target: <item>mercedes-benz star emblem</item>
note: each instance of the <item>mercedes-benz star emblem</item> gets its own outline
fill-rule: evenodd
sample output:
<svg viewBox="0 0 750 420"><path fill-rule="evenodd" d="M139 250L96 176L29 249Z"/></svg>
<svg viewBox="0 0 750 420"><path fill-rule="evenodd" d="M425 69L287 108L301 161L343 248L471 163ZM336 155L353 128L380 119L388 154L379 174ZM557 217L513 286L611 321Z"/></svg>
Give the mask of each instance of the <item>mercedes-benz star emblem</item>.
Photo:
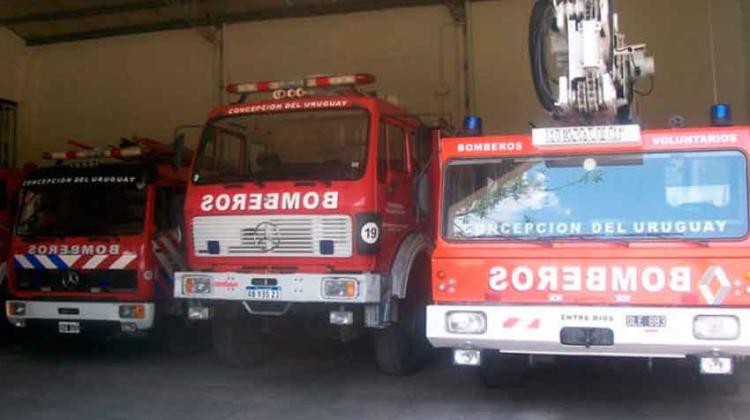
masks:
<svg viewBox="0 0 750 420"><path fill-rule="evenodd" d="M278 226L269 222L261 222L254 229L254 244L265 252L268 252L277 248L280 243L280 234Z"/></svg>
<svg viewBox="0 0 750 420"><path fill-rule="evenodd" d="M62 274L61 282L63 287L68 290L74 290L78 288L81 282L81 278L75 271L69 270Z"/></svg>

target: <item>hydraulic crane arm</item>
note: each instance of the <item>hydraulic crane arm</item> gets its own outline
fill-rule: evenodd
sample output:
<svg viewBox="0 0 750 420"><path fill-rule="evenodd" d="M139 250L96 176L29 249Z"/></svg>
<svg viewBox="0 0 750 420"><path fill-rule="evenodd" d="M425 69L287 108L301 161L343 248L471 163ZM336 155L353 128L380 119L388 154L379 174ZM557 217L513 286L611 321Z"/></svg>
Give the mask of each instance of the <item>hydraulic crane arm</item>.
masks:
<svg viewBox="0 0 750 420"><path fill-rule="evenodd" d="M612 0L537 0L533 8L529 26L529 49L532 75L537 95L543 107L556 118L603 122L630 120L630 107L633 99L634 85L638 79L654 73L654 61L652 57L647 57L645 44L627 45L623 34L618 31L617 15L612 10ZM555 62L556 70L547 66L550 57Z"/></svg>

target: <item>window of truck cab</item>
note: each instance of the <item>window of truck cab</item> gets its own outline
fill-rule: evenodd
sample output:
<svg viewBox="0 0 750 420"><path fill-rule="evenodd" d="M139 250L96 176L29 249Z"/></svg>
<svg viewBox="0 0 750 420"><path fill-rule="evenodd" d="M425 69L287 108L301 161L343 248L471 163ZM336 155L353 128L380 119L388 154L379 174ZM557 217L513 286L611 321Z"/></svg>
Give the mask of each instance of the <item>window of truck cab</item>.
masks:
<svg viewBox="0 0 750 420"><path fill-rule="evenodd" d="M443 210L441 233L446 240L457 241L483 240L612 239L656 240L662 239L715 240L738 240L746 237L748 230L748 212L747 159L743 152L736 150L683 151L526 157L502 157L487 159L462 159L448 162L443 169Z"/></svg>
<svg viewBox="0 0 750 420"><path fill-rule="evenodd" d="M411 131L391 120L381 120L379 124L378 155L377 161L378 163L377 174L379 182L383 183L387 181L390 175L399 178L409 173L409 161L406 154L411 154L411 144L415 143Z"/></svg>
<svg viewBox="0 0 750 420"><path fill-rule="evenodd" d="M220 117L209 122L203 133L199 154L193 172L193 183L289 181L320 180L327 182L357 180L363 176L366 167L369 138L370 114L362 108L346 108L269 113L241 114Z"/></svg>
<svg viewBox="0 0 750 420"><path fill-rule="evenodd" d="M24 186L20 195L19 209L15 230L19 236L28 237L42 236L65 237L76 237L80 236L95 237L133 235L143 233L147 195L147 185L140 181L117 185L91 184L80 185L66 184Z"/></svg>

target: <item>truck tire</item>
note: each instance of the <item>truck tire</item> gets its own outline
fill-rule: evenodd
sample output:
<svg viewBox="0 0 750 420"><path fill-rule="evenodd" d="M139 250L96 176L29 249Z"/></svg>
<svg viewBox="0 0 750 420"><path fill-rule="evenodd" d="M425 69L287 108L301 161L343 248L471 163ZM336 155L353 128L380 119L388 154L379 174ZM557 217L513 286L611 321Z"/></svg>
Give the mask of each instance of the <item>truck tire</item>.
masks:
<svg viewBox="0 0 750 420"><path fill-rule="evenodd" d="M211 329L214 353L222 364L233 367L247 367L261 364L269 360L274 353L274 346L270 336L262 333L260 320L246 313L240 303L218 305L212 308L214 312Z"/></svg>
<svg viewBox="0 0 750 420"><path fill-rule="evenodd" d="M481 354L481 365L479 368L479 375L481 384L488 388L498 388L512 386L517 386L521 384L529 372L529 361L527 355L519 354L503 354L498 351L484 350Z"/></svg>
<svg viewBox="0 0 750 420"><path fill-rule="evenodd" d="M428 262L425 255L414 262L413 268L409 275L406 298L395 302L398 306L397 311L399 320L382 330L376 332L374 339L376 360L379 368L383 373L399 376L411 375L421 370L429 361L432 355L432 348L426 336L426 305L429 299L429 286L430 274Z"/></svg>

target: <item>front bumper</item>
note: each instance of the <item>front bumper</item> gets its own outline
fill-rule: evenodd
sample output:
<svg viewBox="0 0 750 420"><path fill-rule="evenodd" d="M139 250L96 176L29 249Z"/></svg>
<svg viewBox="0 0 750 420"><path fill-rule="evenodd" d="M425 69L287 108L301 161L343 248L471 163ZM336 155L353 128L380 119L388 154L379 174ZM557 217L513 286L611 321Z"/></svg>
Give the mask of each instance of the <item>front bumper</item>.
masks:
<svg viewBox="0 0 750 420"><path fill-rule="evenodd" d="M572 306L502 305L430 305L427 309L427 336L433 346L457 349L496 350L507 353L641 357L680 357L709 354L724 354L732 356L750 356L750 309L710 308ZM694 318L699 316L720 315L736 317L739 323L739 334L735 339L721 340L697 339L694 334ZM563 328L607 329L612 331L614 339L612 345L594 345L590 346L562 344L561 332ZM448 332L447 313L466 311L480 312L486 315L486 331L480 334L463 334ZM654 328L627 326L627 316L665 316L666 326Z"/></svg>
<svg viewBox="0 0 750 420"><path fill-rule="evenodd" d="M15 300L9 300L6 304L6 309L12 304L25 303L25 315L16 315L6 312L10 324L29 326L54 324L65 321L82 323L81 332L84 332L86 324L97 325L102 325L106 324L115 326L125 324L135 325L138 331L150 330L154 325L155 307L154 303L132 302L86 302ZM120 316L120 305L142 305L145 310L142 318L124 318Z"/></svg>
<svg viewBox="0 0 750 420"><path fill-rule="evenodd" d="M245 273L223 272L175 272L174 297L181 298L208 300L249 301L272 302L311 303L360 304L379 303L381 299L381 275L372 273L338 274L304 273ZM335 298L323 296L323 281L329 278L346 279L352 279L356 281L357 289L356 295L350 298ZM202 277L210 280L210 288L203 293L187 293L183 284L188 277ZM267 288L270 293L257 294L250 297L250 290Z"/></svg>

